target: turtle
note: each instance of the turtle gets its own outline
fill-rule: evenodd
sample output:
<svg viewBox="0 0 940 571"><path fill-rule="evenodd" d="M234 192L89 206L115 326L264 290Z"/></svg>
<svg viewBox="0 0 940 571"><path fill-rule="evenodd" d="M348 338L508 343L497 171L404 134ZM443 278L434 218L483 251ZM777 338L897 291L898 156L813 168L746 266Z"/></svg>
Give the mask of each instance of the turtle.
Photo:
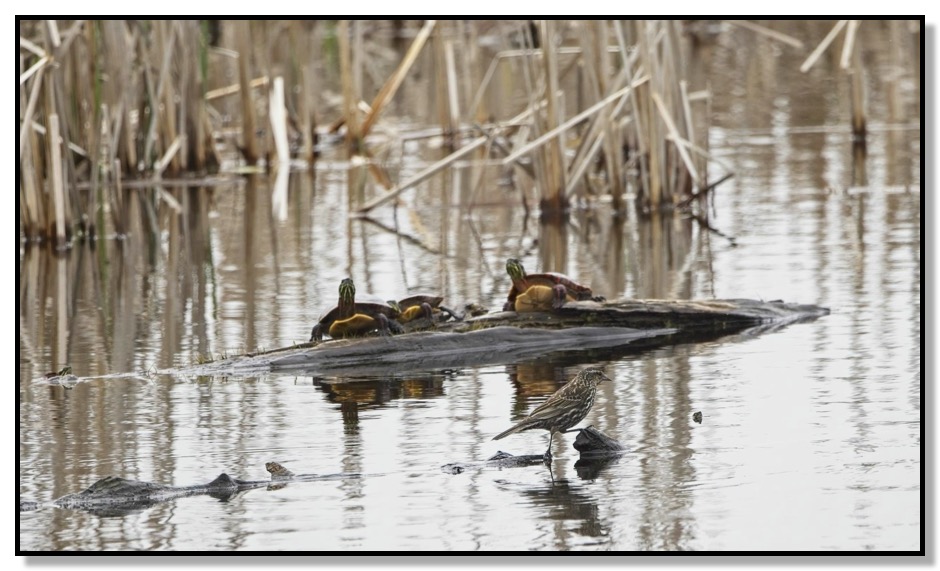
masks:
<svg viewBox="0 0 940 571"><path fill-rule="evenodd" d="M43 378L47 380L50 384L57 385L61 385L68 389L74 388L78 381L78 377L72 374L72 366L67 365L56 372L50 372L43 375Z"/></svg>
<svg viewBox="0 0 940 571"><path fill-rule="evenodd" d="M444 306L440 305L444 298L436 295L424 293L416 293L397 301L389 299L388 304L399 311L398 321L405 323L421 317L427 318L432 323L439 321L444 321L451 317L458 321L462 319L455 312Z"/></svg>
<svg viewBox="0 0 940 571"><path fill-rule="evenodd" d="M564 274L549 272L537 274L527 274L520 260L515 258L509 258L506 263L506 269L512 280L512 286L503 310L520 312L531 311L538 311L561 308L567 300L575 301L582 300L605 301L604 296L595 296L590 287L579 284Z"/></svg>
<svg viewBox="0 0 940 571"><path fill-rule="evenodd" d="M45 379L54 379L71 375L72 371L72 367L70 365L66 365L56 372L50 372L43 375Z"/></svg>
<svg viewBox="0 0 940 571"><path fill-rule="evenodd" d="M464 305L464 318L469 315L471 317L476 317L484 315L488 312L488 309L480 304L475 302L471 302Z"/></svg>
<svg viewBox="0 0 940 571"><path fill-rule="evenodd" d="M395 319L400 315L398 311L380 298L365 294L356 299L356 290L352 278L344 278L339 287L339 296L337 305L322 314L318 322L312 329L310 342L322 340L324 332L335 338L363 335L377 329L383 335L405 332Z"/></svg>

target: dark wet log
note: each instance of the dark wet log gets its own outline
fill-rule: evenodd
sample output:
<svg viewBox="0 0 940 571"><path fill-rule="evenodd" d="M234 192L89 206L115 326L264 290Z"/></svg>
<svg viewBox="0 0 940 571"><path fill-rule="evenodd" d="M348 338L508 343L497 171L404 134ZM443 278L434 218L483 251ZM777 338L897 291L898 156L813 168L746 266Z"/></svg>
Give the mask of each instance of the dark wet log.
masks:
<svg viewBox="0 0 940 571"><path fill-rule="evenodd" d="M439 323L428 331L417 331L390 337L372 337L326 341L318 344L305 344L227 359L173 372L177 374L246 374L276 370L303 370L308 373L326 372L389 373L399 371L493 364L536 358L556 351L579 351L637 345L642 339L643 347L704 340L752 328L756 334L799 321L812 320L829 313L828 309L810 305L789 304L779 301L766 302L740 299L736 300L674 301L660 300L619 300L600 303L591 301L570 302L558 310L532 313L498 312L459 321Z"/></svg>
<svg viewBox="0 0 940 571"><path fill-rule="evenodd" d="M523 467L545 464L545 456L541 454L537 455L530 455L516 456L506 452L500 451L484 462L457 462L447 464L441 467L442 472L449 474L460 474L469 470L496 469L503 469Z"/></svg>
<svg viewBox="0 0 940 571"><path fill-rule="evenodd" d="M124 515L140 511L164 502L197 495L207 495L226 502L237 494L256 488L276 489L291 481L313 481L358 478L360 474L340 474L326 475L304 474L296 475L277 462L268 462L265 467L271 475L271 480L252 481L235 479L223 473L209 483L190 486L173 486L143 481L129 480L115 476L108 476L99 480L81 492L66 495L52 501L50 505L67 509L77 509L100 515ZM44 507L42 503L20 499L20 511L31 511Z"/></svg>
<svg viewBox="0 0 940 571"><path fill-rule="evenodd" d="M389 337L371 337L323 342L317 345L306 344L264 353L232 358L172 372L176 374L248 374L278 370L302 370L307 373L346 372L385 374L394 372L513 362L520 359L531 359L556 351L581 350L616 347L647 339L674 334L674 329L656 329L646 330L612 327L583 327L561 330L526 329L506 326L494 326L464 333L433 331L417 332Z"/></svg>
<svg viewBox="0 0 940 571"><path fill-rule="evenodd" d="M53 501L57 507L69 509L78 509L99 515L120 515L138 512L164 502L197 495L208 495L224 501L229 499L241 491L268 485L265 481L252 482L236 480L223 473L207 484L178 487L142 481L130 480L115 476L110 476L103 478L81 492L64 496Z"/></svg>
<svg viewBox="0 0 940 571"><path fill-rule="evenodd" d="M814 319L828 314L830 310L818 306L787 303L778 300L767 302L744 299L722 300L617 300L600 303L591 301L569 302L561 308L550 312L518 313L512 312L499 312L471 319L453 326L455 331L471 330L489 325L512 325L518 327L563 328L585 326L611 326L644 329L662 328L675 329L680 333L707 332L732 332L757 325L791 323L797 321Z"/></svg>
<svg viewBox="0 0 940 571"><path fill-rule="evenodd" d="M574 448L579 451L580 456L575 465L580 477L587 479L593 479L602 469L625 453L626 449L620 443L590 425L584 429L576 429L579 433L573 444ZM469 470L498 469L504 469L525 467L545 464L551 460L543 454L518 456L501 451L484 462L457 462L447 464L441 467L442 472L457 475Z"/></svg>
<svg viewBox="0 0 940 571"><path fill-rule="evenodd" d="M584 429L579 429L579 433L573 444L574 448L580 452L582 458L595 458L605 456L619 456L627 451L619 442L598 430L594 426L590 426Z"/></svg>

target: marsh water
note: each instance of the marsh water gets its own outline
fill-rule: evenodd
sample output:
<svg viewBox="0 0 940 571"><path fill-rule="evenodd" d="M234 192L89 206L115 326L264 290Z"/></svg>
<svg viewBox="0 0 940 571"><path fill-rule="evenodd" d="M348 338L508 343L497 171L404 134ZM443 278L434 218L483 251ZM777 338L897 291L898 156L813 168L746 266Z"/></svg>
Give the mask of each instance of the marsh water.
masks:
<svg viewBox="0 0 940 571"><path fill-rule="evenodd" d="M276 460L296 473L337 474L339 478L249 491L223 501L207 496L185 498L129 513L103 515L49 507L19 514L19 547L24 550L544 550L918 550L921 530L921 140L918 78L900 75L888 86L874 77L866 157L854 152L845 103L847 84L833 60L804 75L797 70L803 58L764 38L738 32L721 36L707 51L714 113L709 147L736 175L714 191L710 230L682 214L645 217L631 210L618 222L603 202L573 211L566 225L543 225L519 205L519 194L498 168L485 171L486 198L476 195L480 160L463 161L364 220L347 215L375 191L365 166L348 162L340 147L327 148L312 172L295 172L286 182L286 203L272 197L275 179L255 174L208 187L169 188L185 215L163 207L151 222L161 231L148 238L143 215L138 233L79 246L62 255L23 245L19 252L19 496L43 502L81 490L107 475L174 485L205 483L223 472L241 479L266 480L265 462ZM498 309L509 287L505 258L520 257L529 269L563 271L609 298L774 298L829 307L831 315L766 333L750 332L652 350L563 351L532 361L370 375L187 376L166 372L211 358L306 341L320 312L335 303L338 282L352 276L360 290L392 297L415 291L439 291L455 307L472 301ZM551 466L445 473L444 464L486 460L498 451L539 455L549 439L543 430L491 440L587 365L602 367L615 382L603 385L586 421L625 444L628 453L596 470L579 470L572 433L555 438ZM447 153L428 144L402 144L396 174L403 179ZM41 376L68 364L81 380L73 387L52 384Z"/></svg>

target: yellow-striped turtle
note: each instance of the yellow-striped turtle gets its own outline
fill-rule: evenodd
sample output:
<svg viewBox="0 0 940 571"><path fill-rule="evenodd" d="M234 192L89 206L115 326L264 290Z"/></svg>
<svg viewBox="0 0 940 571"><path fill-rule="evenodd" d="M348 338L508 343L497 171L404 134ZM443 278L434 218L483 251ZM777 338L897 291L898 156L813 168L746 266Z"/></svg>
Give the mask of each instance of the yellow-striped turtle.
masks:
<svg viewBox="0 0 940 571"><path fill-rule="evenodd" d="M563 274L552 272L548 272L536 274L527 274L520 260L511 257L506 264L507 272L512 280L512 285L503 311L527 312L532 311L545 311L562 307L566 301L578 301L582 300L605 301L604 296L595 296L590 287L575 282L569 277Z"/></svg>
<svg viewBox="0 0 940 571"><path fill-rule="evenodd" d="M397 301L389 299L388 304L399 311L398 322L407 323L422 316L432 322L445 321L452 316L457 321L461 319L455 312L441 304L443 297L425 293L417 293Z"/></svg>
<svg viewBox="0 0 940 571"><path fill-rule="evenodd" d="M312 330L310 342L321 341L325 332L335 339L339 338L364 335L376 330L385 335L405 332L400 324L395 320L398 316L398 311L381 299L367 294L361 295L357 300L355 286L352 278L344 278L339 287L339 296L337 305L323 314Z"/></svg>

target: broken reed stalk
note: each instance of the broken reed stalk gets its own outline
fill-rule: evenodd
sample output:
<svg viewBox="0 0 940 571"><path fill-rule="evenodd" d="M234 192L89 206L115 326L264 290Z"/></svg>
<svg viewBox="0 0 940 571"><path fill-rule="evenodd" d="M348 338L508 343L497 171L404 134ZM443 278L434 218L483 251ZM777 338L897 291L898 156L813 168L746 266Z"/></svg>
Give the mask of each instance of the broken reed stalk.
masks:
<svg viewBox="0 0 940 571"><path fill-rule="evenodd" d="M851 125L853 136L856 141L864 141L866 136L866 115L864 75L860 53L860 47L856 39L861 22L857 20L839 20L799 68L801 72L806 73L832 43L841 30L846 29L846 35L840 57L840 67L848 72L850 84L850 95Z"/></svg>
<svg viewBox="0 0 940 571"><path fill-rule="evenodd" d="M558 96L560 86L559 79L558 57L555 51L555 29L554 22L550 20L541 20L539 26L541 35L542 57L546 105L544 114L534 114L533 118L542 119L539 131L546 132L557 128L563 121L564 110ZM563 212L567 205L563 195L565 184L564 160L559 140L553 138L543 147L537 165L540 165L544 173L541 177L540 191L541 199L540 204L543 211L556 212Z"/></svg>
<svg viewBox="0 0 940 571"><path fill-rule="evenodd" d="M315 74L310 63L301 66L301 76L302 88L298 106L302 139L303 158L311 165L316 159L316 153L315 146L317 142L316 123L316 104L314 96L315 87L313 78Z"/></svg>
<svg viewBox="0 0 940 571"><path fill-rule="evenodd" d="M352 57L352 48L350 42L350 21L341 19L337 26L337 40L339 56L340 78L343 96L343 117L346 128L346 143L351 154L358 154L362 144L360 128L358 105L360 98L355 89L354 83Z"/></svg>
<svg viewBox="0 0 940 571"><path fill-rule="evenodd" d="M447 79L444 30L438 25L433 36L431 49L433 61L434 77L432 88L432 96L436 103L438 118L446 146L452 150L454 146L455 131L457 126L452 119L453 115L450 109L450 101L448 97L448 83Z"/></svg>
<svg viewBox="0 0 940 571"><path fill-rule="evenodd" d="M274 79L272 93L269 99L269 114L277 155L278 167L278 171L287 170L290 162L288 136L287 131L287 112L285 103L284 84L284 79L279 76Z"/></svg>
<svg viewBox="0 0 940 571"><path fill-rule="evenodd" d="M52 171L52 185L54 209L54 228L56 248L61 249L65 247L67 238L66 233L66 225L71 223L65 219L65 193L63 177L59 122L59 116L53 113L49 117L50 126L47 132L47 141L49 146Z"/></svg>
<svg viewBox="0 0 940 571"><path fill-rule="evenodd" d="M479 137L418 173L406 181L397 185L384 194L373 198L355 211L355 215L364 215L376 207L394 199L405 191L430 177L488 142L491 137L487 135ZM515 125L528 117L540 107L529 108L506 122L507 125Z"/></svg>
<svg viewBox="0 0 940 571"><path fill-rule="evenodd" d="M727 23L750 30L765 36L787 44L798 49L803 49L803 42L789 35L779 32L758 24L744 20L726 20Z"/></svg>
<svg viewBox="0 0 940 571"><path fill-rule="evenodd" d="M863 63L860 54L860 46L857 40L857 32L861 22L857 20L851 20L848 26L840 66L844 69L848 70L850 83L850 101L851 123L853 137L856 142L864 142L867 134L866 105L866 98Z"/></svg>
<svg viewBox="0 0 940 571"><path fill-rule="evenodd" d="M449 120L451 127L454 131L455 139L460 123L460 113L458 89L456 66L454 50L454 43L451 39L444 42L444 51L446 68Z"/></svg>
<svg viewBox="0 0 940 571"><path fill-rule="evenodd" d="M834 26L827 35L807 58L801 66L800 71L805 74L815 63L832 42L838 34L847 24L849 20L839 20Z"/></svg>
<svg viewBox="0 0 940 571"><path fill-rule="evenodd" d="M437 20L427 20L420 30L400 63L372 101L371 109L363 121L361 127L361 133L364 138L369 133L375 122L386 107L388 103L394 96L421 52L436 24Z"/></svg>
<svg viewBox="0 0 940 571"><path fill-rule="evenodd" d="M249 64L251 49L251 37L249 21L240 20L233 23L235 31L235 45L238 52L238 67L242 117L242 128L241 151L243 156L248 164L256 164L260 156L257 138L255 133L256 127L255 109L249 82L250 73Z"/></svg>

